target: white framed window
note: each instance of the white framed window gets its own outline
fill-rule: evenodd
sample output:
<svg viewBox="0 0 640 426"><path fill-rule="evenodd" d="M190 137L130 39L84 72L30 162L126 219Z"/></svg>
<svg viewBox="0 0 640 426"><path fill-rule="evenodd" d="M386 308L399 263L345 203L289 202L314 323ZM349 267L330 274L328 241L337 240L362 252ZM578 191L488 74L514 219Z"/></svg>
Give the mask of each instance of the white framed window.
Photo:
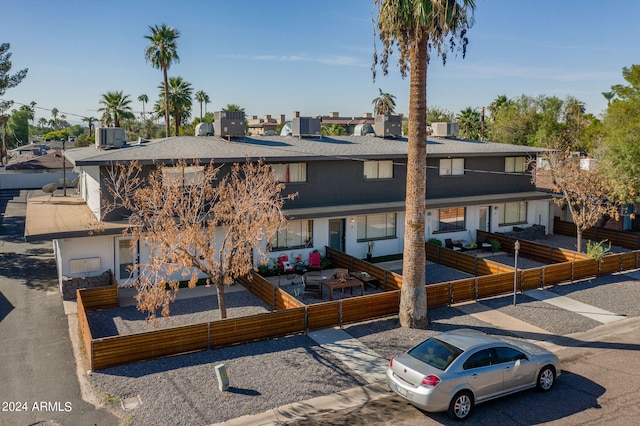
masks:
<svg viewBox="0 0 640 426"><path fill-rule="evenodd" d="M280 182L284 182L288 183L293 182L307 182L307 164L303 162L299 163L277 163L271 164L272 169L275 176Z"/></svg>
<svg viewBox="0 0 640 426"><path fill-rule="evenodd" d="M440 176L464 175L464 158L449 158L447 159L440 159L440 163L439 172Z"/></svg>
<svg viewBox="0 0 640 426"><path fill-rule="evenodd" d="M393 160L381 160L377 161L364 161L364 180L377 179L389 179L393 178Z"/></svg>
<svg viewBox="0 0 640 426"><path fill-rule="evenodd" d="M183 167L162 167L163 186L167 187L172 186L190 186L199 183L204 173L204 166L187 166Z"/></svg>
<svg viewBox="0 0 640 426"><path fill-rule="evenodd" d="M505 225L527 223L527 202L521 202L504 203L500 211L499 219L500 225Z"/></svg>
<svg viewBox="0 0 640 426"><path fill-rule="evenodd" d="M505 157L505 172L510 173L521 173L526 171L527 158L522 156L523 157Z"/></svg>
<svg viewBox="0 0 640 426"><path fill-rule="evenodd" d="M464 230L466 229L466 218L465 220L466 211L466 207L454 207L450 208L443 208L438 210L438 221L437 232L448 232Z"/></svg>
<svg viewBox="0 0 640 426"><path fill-rule="evenodd" d="M287 222L286 226L278 231L271 242L272 250L282 249L311 247L313 243L313 220L295 220Z"/></svg>
<svg viewBox="0 0 640 426"><path fill-rule="evenodd" d="M383 213L381 214L362 215L357 217L357 237L358 241L362 241L397 237L396 236L397 213Z"/></svg>

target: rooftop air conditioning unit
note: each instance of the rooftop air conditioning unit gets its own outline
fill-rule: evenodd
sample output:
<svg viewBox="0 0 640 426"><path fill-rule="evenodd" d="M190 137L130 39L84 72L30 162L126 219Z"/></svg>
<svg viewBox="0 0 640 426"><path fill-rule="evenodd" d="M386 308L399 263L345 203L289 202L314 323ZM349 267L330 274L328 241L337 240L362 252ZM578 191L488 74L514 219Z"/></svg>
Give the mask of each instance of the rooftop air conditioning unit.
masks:
<svg viewBox="0 0 640 426"><path fill-rule="evenodd" d="M302 137L307 136L320 136L321 123L319 118L305 117L294 117L292 123L291 132L292 136Z"/></svg>
<svg viewBox="0 0 640 426"><path fill-rule="evenodd" d="M456 122L435 122L431 124L432 132L432 136L437 137L454 137L452 138L458 137L459 133L459 124Z"/></svg>
<svg viewBox="0 0 640 426"><path fill-rule="evenodd" d="M218 111L214 113L214 128L215 134L221 137L245 137L245 113L242 111Z"/></svg>
<svg viewBox="0 0 640 426"><path fill-rule="evenodd" d="M207 122L200 122L196 127L195 132L195 136L213 136L214 134L214 127L213 123Z"/></svg>
<svg viewBox="0 0 640 426"><path fill-rule="evenodd" d="M375 135L379 137L398 137L402 136L402 115L376 115L375 119L374 128Z"/></svg>
<svg viewBox="0 0 640 426"><path fill-rule="evenodd" d="M107 148L122 147L126 142L126 132L123 128L98 127L95 131L95 143L97 148Z"/></svg>

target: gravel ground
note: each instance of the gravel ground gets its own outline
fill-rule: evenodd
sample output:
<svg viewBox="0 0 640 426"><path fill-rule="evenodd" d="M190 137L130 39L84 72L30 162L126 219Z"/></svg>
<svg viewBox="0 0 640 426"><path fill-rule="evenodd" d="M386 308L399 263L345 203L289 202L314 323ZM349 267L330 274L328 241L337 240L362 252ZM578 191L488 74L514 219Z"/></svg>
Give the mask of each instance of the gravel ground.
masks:
<svg viewBox="0 0 640 426"><path fill-rule="evenodd" d="M176 300L170 306L170 315L169 319L160 317L156 325L145 321L146 313L137 310L135 306L120 307L112 309L88 312L87 317L94 338L157 330L162 328L220 320L217 297L203 296ZM270 307L248 291L233 291L225 294L225 298L228 318L232 318L262 313L271 311Z"/></svg>

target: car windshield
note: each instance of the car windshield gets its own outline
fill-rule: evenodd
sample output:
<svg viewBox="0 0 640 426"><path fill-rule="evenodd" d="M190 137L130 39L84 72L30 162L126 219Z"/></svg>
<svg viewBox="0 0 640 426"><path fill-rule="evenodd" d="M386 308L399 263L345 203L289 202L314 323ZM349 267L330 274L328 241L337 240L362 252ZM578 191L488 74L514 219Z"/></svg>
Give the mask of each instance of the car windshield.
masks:
<svg viewBox="0 0 640 426"><path fill-rule="evenodd" d="M430 338L409 351L408 354L417 359L431 366L444 371L462 352L462 350L458 348L435 338Z"/></svg>

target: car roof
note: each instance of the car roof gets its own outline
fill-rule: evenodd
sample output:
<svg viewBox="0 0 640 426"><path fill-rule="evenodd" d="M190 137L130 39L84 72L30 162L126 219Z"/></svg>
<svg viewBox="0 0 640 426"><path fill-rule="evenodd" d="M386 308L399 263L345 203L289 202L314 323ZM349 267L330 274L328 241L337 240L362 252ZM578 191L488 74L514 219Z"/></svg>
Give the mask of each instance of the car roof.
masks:
<svg viewBox="0 0 640 426"><path fill-rule="evenodd" d="M465 351L475 347L502 342L501 340L494 336L488 335L479 331L471 329L456 329L439 334L433 337L435 338Z"/></svg>

